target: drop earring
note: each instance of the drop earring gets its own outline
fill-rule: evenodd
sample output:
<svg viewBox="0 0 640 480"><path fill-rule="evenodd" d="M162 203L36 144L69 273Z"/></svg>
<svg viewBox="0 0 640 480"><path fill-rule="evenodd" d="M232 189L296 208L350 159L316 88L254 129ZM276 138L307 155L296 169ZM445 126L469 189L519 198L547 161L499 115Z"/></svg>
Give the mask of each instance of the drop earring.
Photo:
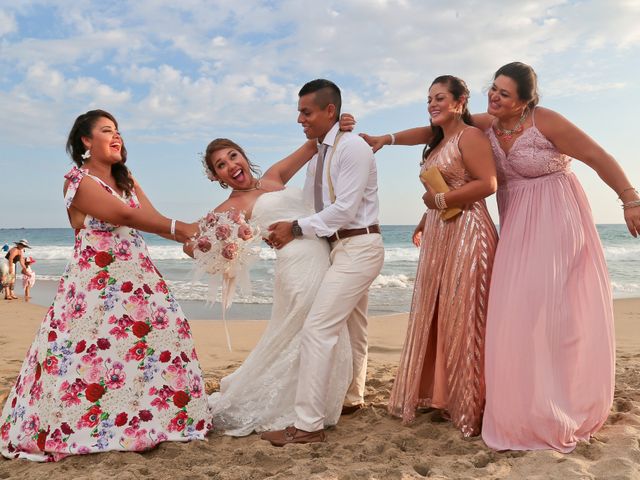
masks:
<svg viewBox="0 0 640 480"><path fill-rule="evenodd" d="M81 158L84 160L86 160L90 158L91 156L90 150L87 149L84 154L81 155Z"/></svg>

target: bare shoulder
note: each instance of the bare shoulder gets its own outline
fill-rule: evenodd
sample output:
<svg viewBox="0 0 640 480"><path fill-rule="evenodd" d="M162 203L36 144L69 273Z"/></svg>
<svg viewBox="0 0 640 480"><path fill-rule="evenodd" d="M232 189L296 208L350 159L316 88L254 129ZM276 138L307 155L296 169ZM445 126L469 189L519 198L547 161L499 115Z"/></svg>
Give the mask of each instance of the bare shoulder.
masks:
<svg viewBox="0 0 640 480"><path fill-rule="evenodd" d="M281 189L285 187L285 184L281 181L280 177L272 175L267 176L265 173L260 179L261 188L266 191L272 191Z"/></svg>
<svg viewBox="0 0 640 480"><path fill-rule="evenodd" d="M547 108L541 107L536 107L534 112L535 118L535 125L542 134L549 139L553 139L567 130L567 128L572 126L571 122L559 113Z"/></svg>
<svg viewBox="0 0 640 480"><path fill-rule="evenodd" d="M260 183L264 186L268 184L279 184L280 186L284 185L281 180L280 173L278 169L274 168L279 162L270 167L264 172L260 178Z"/></svg>
<svg viewBox="0 0 640 480"><path fill-rule="evenodd" d="M489 141L484 131L479 128L474 126L471 126L464 129L461 134L459 141L460 148L474 148L479 145L488 144Z"/></svg>
<svg viewBox="0 0 640 480"><path fill-rule="evenodd" d="M567 121L565 117L553 110L543 107L536 107L534 111L536 125L555 124Z"/></svg>

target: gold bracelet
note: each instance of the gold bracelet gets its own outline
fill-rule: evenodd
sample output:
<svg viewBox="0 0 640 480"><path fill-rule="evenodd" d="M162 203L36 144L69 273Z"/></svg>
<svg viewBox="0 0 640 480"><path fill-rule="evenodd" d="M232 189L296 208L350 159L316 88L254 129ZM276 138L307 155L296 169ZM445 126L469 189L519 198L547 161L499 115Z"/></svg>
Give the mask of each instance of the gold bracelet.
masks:
<svg viewBox="0 0 640 480"><path fill-rule="evenodd" d="M635 187L631 186L624 189L618 194L618 197L621 201L621 196L627 191L633 190L637 195L638 192Z"/></svg>

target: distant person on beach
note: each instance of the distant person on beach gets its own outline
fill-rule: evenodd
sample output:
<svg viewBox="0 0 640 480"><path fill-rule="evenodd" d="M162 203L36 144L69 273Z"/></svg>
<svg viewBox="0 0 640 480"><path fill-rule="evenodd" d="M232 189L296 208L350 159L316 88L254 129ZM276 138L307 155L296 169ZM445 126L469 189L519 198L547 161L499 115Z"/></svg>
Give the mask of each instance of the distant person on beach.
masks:
<svg viewBox="0 0 640 480"><path fill-rule="evenodd" d="M25 263L26 267L22 271L22 280L24 291L24 298L27 303L31 298L30 292L35 283L36 279L36 274L30 266L36 262L32 257L25 258Z"/></svg>
<svg viewBox="0 0 640 480"><path fill-rule="evenodd" d="M572 157L591 166L620 199L627 227L635 238L640 232L640 197L615 159L591 138L558 113L538 105L537 75L531 67L518 61L497 69L488 93L488 113L473 116L473 123L483 130L491 142L498 175L497 199L500 217L500 239L496 253L488 304L485 364L486 370L487 399L482 428L483 441L496 450L554 449L561 452L571 452L579 441L587 441L605 422L613 402L615 355L611 288L603 252L584 190L570 168ZM389 143L412 145L431 141L434 133L430 126L397 132L394 136L365 137L375 150Z"/></svg>
<svg viewBox="0 0 640 480"><path fill-rule="evenodd" d="M102 110L93 110L78 116L69 134L66 149L76 165L65 177L64 198L71 227L76 230L74 253L59 282L57 293L29 350L18 377L7 398L0 420L0 451L6 458L23 458L36 461L55 461L69 455L111 451L145 451L164 441L185 441L204 438L210 428L210 418L202 375L187 320L149 256L144 240L137 228L182 242L197 232L197 226L169 219L156 211L126 166L127 154L115 117Z"/></svg>
<svg viewBox="0 0 640 480"><path fill-rule="evenodd" d="M295 420L286 428L264 433L261 437L276 447L291 443L321 442L325 440L326 413L329 403L327 388L332 379L334 369L342 360L336 347L347 326L352 350L353 377L346 394L341 414L349 414L363 408L368 349L367 331L368 289L383 267L384 249L378 220L377 171L373 152L359 136L351 132L340 132L338 122L341 106L340 88L328 80L319 79L306 83L299 92L298 119L307 138L318 142L318 152L308 165L304 191L308 206L312 204L315 212L292 215L291 220L277 222L271 226L269 240L278 249L297 249L307 239L322 239L330 244L329 267L320 280L317 293L302 327L297 386L295 393ZM294 268L300 278L313 274L302 265Z"/></svg>
<svg viewBox="0 0 640 480"><path fill-rule="evenodd" d="M421 168L422 174L435 167L451 190L437 194L429 187L423 198L427 208L414 233L414 242L421 248L406 337L388 407L390 413L401 418L406 425L415 419L417 407L441 408L465 437L480 435L485 400L484 353L488 294L494 255L498 239L497 232L483 199L494 193L497 187L496 171L489 141L480 129L474 128L468 108L469 91L463 80L446 74L435 79L428 90L427 105L433 136L423 150ZM458 207L462 211L451 218L443 217L449 207Z"/></svg>
<svg viewBox="0 0 640 480"><path fill-rule="evenodd" d="M0 277L2 282L2 286L4 290L4 296L5 300L13 300L18 299L14 291L16 279L16 264L20 263L22 269L24 270L26 266L24 260L24 249L30 248L29 242L25 239L22 239L14 243L14 247L8 249L6 254L0 261Z"/></svg>

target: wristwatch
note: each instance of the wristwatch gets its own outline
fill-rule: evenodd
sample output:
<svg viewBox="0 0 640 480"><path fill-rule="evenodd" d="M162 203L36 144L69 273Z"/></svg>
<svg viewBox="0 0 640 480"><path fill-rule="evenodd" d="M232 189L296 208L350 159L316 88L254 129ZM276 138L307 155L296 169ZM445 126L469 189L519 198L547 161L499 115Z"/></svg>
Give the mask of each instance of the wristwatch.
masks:
<svg viewBox="0 0 640 480"><path fill-rule="evenodd" d="M293 236L296 237L301 237L303 236L303 232L301 227L299 226L298 221L299 220L295 220L292 222L291 231Z"/></svg>

